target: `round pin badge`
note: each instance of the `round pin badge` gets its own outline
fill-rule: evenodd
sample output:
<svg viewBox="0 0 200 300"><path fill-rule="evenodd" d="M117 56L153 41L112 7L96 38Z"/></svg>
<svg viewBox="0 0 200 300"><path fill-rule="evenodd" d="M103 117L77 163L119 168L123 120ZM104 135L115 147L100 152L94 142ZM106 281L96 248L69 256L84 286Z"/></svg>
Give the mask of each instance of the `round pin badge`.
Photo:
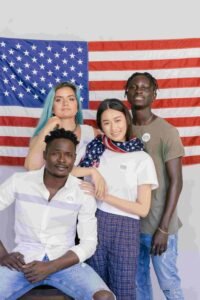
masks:
<svg viewBox="0 0 200 300"><path fill-rule="evenodd" d="M144 142L148 142L150 140L151 136L149 133L144 133L142 137L142 141Z"/></svg>

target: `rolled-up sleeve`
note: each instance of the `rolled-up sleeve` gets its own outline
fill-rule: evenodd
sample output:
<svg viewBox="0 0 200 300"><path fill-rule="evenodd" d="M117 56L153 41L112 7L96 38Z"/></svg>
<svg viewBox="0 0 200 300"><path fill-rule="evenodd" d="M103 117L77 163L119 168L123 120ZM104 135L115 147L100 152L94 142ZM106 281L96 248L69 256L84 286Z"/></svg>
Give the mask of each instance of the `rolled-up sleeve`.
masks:
<svg viewBox="0 0 200 300"><path fill-rule="evenodd" d="M97 243L97 222L95 214L97 206L96 205L96 199L91 196L84 194L81 195L83 200L78 216L78 218L77 231L80 242L78 245L74 246L69 250L72 250L79 257L79 261L82 262L84 261L93 255L96 249Z"/></svg>

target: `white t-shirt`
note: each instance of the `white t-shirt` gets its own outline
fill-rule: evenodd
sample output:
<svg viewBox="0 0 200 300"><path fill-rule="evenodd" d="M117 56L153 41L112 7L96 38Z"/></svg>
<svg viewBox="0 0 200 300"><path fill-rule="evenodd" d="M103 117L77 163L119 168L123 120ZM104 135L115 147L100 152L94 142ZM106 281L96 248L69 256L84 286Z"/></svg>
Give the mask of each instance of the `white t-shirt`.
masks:
<svg viewBox="0 0 200 300"><path fill-rule="evenodd" d="M75 166L77 166L80 162L81 158L85 156L86 148L87 144L92 140L94 139L94 131L92 126L86 125L80 125L81 131L81 138L78 145L77 144L76 152L77 156L76 157Z"/></svg>
<svg viewBox="0 0 200 300"><path fill-rule="evenodd" d="M106 149L103 154L100 158L100 164L98 170L104 177L108 186L109 194L118 197L134 202L136 201L137 197L137 189L138 185L147 184L152 184L152 189L156 189L158 185L157 177L155 167L152 159L147 153L143 151L139 151L128 153L119 153L111 151ZM98 208L102 211L119 215L127 216L132 218L139 219L139 216L128 213L121 210L102 201L98 201Z"/></svg>

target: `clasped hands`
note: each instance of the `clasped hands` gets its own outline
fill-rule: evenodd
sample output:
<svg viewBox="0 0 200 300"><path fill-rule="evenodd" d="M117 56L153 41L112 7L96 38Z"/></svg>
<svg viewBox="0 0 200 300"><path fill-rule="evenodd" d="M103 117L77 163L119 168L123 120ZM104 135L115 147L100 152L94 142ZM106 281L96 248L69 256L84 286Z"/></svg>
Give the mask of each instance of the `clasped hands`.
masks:
<svg viewBox="0 0 200 300"><path fill-rule="evenodd" d="M3 266L7 267L11 270L15 270L24 273L24 275L29 282L34 283L38 282L44 279L53 272L52 268L51 267L51 262L49 261L43 262L45 261L34 261L29 263L25 263L24 258L24 256L19 252L14 252L4 255L0 260L0 265Z"/></svg>

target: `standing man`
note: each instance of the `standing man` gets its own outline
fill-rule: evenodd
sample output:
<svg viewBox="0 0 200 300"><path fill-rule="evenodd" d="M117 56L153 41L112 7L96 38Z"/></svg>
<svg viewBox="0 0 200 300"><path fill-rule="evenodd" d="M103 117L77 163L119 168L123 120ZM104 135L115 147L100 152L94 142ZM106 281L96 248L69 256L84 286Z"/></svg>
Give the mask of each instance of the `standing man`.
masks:
<svg viewBox="0 0 200 300"><path fill-rule="evenodd" d="M76 146L78 142L76 137L72 132L61 129L55 129L45 138L46 146L44 153L45 167L39 170L15 174L0 186L0 211L15 201L15 220L16 248L9 254L0 241L0 300L6 299L11 300L17 299L31 289L39 285L50 285L56 287L75 299L84 300L114 300L114 296L103 281L92 268L83 262L95 253L97 241L97 229L95 213L96 209L95 199L91 196L84 194L80 187L80 180L70 175L76 156ZM80 241L79 245L75 245L76 227Z"/></svg>
<svg viewBox="0 0 200 300"><path fill-rule="evenodd" d="M176 207L182 187L182 172L181 157L185 154L177 129L161 118L153 114L151 108L152 103L156 98L158 86L156 79L150 74L146 72L144 73L134 73L128 80L125 87L125 93L131 106L133 121L134 134L144 142L145 150L150 154L154 161L159 182L159 188L153 191L151 208L147 217L141 220L140 253L137 278L137 300L153 300L153 296L150 275L150 256L161 289L168 300L182 300L184 299L176 265L177 255L177 232L181 225L181 223L177 216Z"/></svg>

